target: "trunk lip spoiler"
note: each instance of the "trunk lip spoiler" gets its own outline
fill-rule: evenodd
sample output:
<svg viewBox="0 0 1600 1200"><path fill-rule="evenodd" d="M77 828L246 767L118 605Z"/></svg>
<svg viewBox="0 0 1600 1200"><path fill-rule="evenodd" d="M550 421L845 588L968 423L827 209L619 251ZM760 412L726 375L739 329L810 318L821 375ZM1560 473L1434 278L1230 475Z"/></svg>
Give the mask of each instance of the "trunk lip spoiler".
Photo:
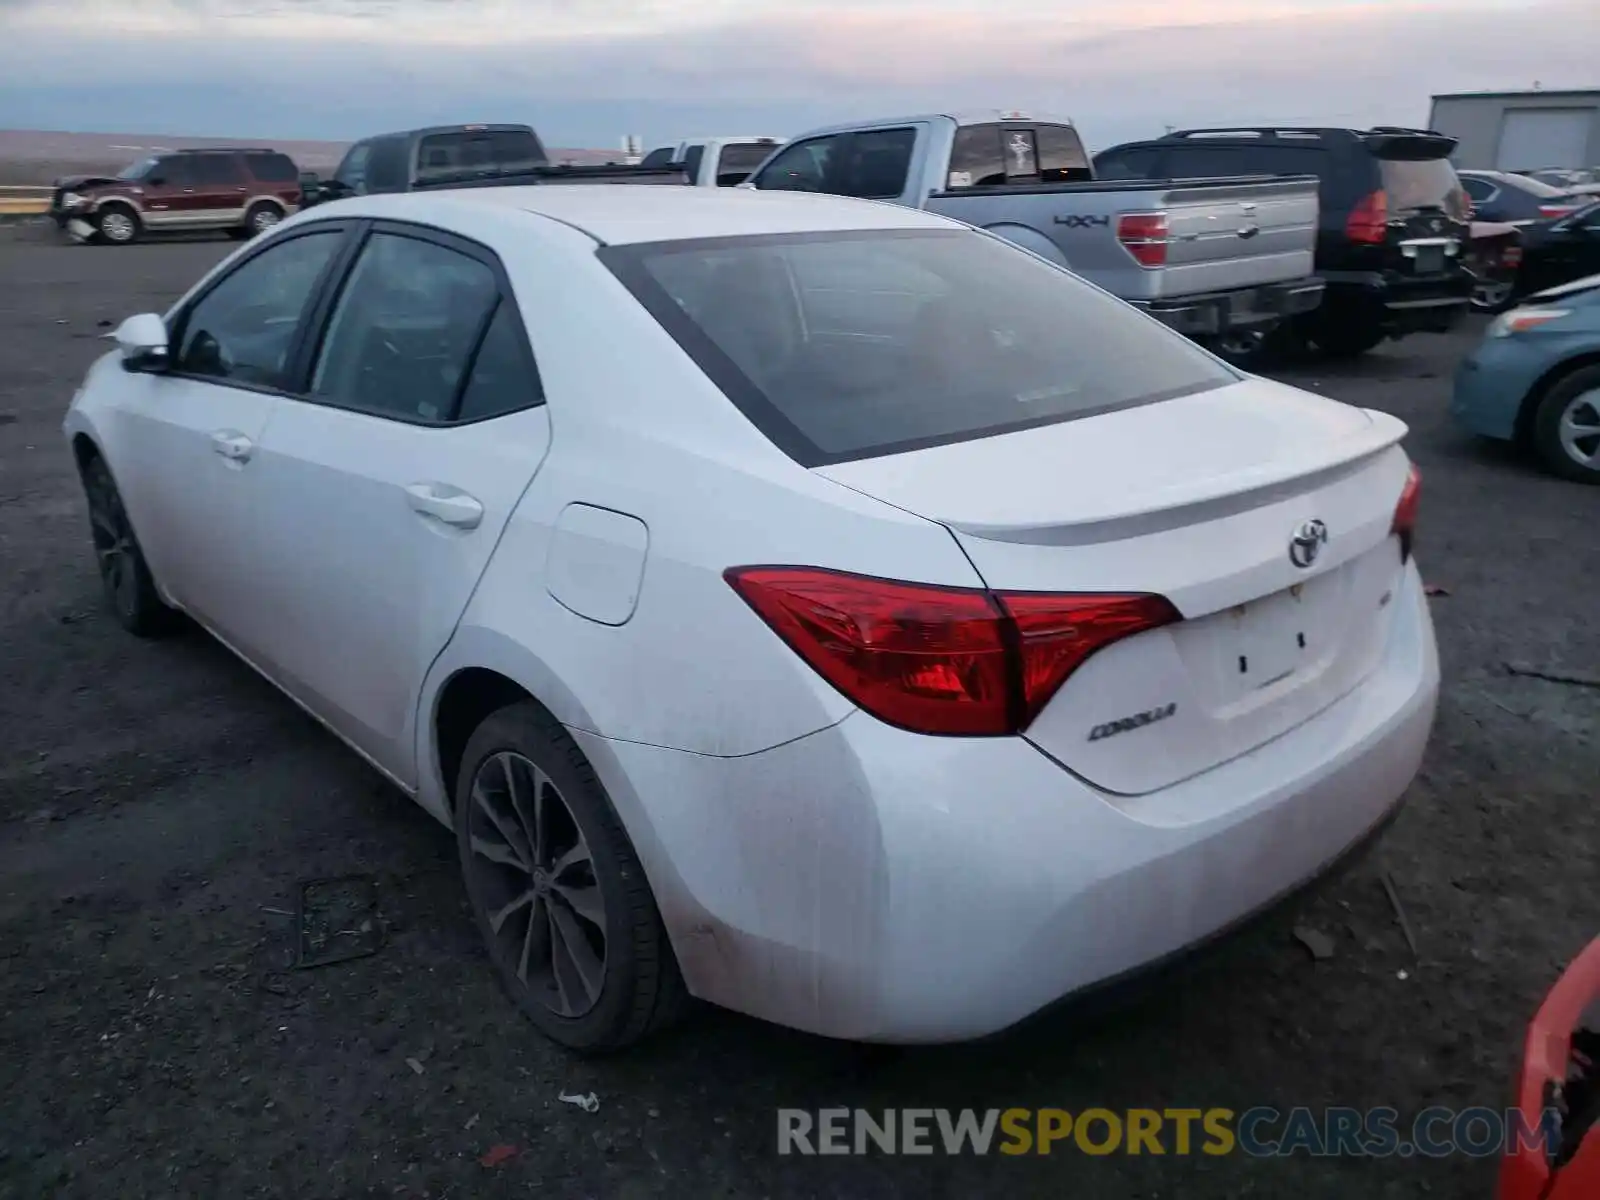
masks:
<svg viewBox="0 0 1600 1200"><path fill-rule="evenodd" d="M1052 514L1024 524L970 522L928 512L921 514L961 534L985 540L1037 544L1046 530L1050 545L1083 545L1152 533L1196 523L1197 519L1217 519L1256 507L1277 492L1285 497L1310 486L1320 486L1352 473L1398 445L1409 429L1401 420L1381 411L1362 409L1374 422L1365 433L1349 439L1335 452L1309 469L1295 462L1277 463L1218 478L1211 487L1171 505L1161 501L1159 492L1139 507L1112 507L1085 515Z"/></svg>

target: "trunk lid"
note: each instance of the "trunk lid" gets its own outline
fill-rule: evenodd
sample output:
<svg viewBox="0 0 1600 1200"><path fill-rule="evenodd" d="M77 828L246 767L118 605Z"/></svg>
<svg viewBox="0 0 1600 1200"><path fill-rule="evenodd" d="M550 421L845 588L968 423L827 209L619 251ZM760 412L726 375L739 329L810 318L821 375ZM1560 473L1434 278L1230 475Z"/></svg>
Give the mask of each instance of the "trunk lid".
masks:
<svg viewBox="0 0 1600 1200"><path fill-rule="evenodd" d="M1407 428L1393 417L1337 404L1264 380L1251 379L1227 388L1010 434L815 469L836 482L946 525L988 586L1009 591L1161 593L1176 606L1184 621L1134 635L1093 654L1050 700L1024 736L1057 761L1106 791L1133 796L1166 787L1249 751L1311 717L1359 685L1380 661L1402 569L1390 526L1410 466L1397 444ZM1311 521L1323 522L1327 537L1306 566L1291 559L1291 541Z"/></svg>

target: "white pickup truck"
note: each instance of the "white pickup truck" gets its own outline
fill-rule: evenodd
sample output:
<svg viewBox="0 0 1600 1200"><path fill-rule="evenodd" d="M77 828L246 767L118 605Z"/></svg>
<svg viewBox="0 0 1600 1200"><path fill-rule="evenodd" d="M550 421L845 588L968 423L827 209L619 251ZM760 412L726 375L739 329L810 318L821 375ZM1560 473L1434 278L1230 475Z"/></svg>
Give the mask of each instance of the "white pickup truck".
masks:
<svg viewBox="0 0 1600 1200"><path fill-rule="evenodd" d="M653 149L641 161L640 166L657 168L678 167L687 174L691 185L730 187L743 183L752 169L785 143L785 138L770 136L720 136L687 139L674 144Z"/></svg>
<svg viewBox="0 0 1600 1200"><path fill-rule="evenodd" d="M1286 318L1318 307L1324 284L1312 273L1318 216L1318 182L1314 176L1098 182L1077 131L1069 119L998 110L924 115L819 128L797 136L759 165L742 187L834 193L902 204L939 213L993 232L1069 269L1186 334L1211 343L1225 355L1248 355L1261 335Z"/></svg>

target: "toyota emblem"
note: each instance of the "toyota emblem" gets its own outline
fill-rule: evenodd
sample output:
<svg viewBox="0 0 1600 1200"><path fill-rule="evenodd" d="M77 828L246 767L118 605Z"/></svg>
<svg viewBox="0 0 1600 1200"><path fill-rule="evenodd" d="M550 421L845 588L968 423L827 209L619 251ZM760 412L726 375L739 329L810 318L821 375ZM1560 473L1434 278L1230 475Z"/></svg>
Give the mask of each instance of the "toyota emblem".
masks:
<svg viewBox="0 0 1600 1200"><path fill-rule="evenodd" d="M1325 523L1319 519L1310 519L1298 526L1290 540L1289 549L1290 560L1297 568L1308 569L1314 564L1329 536Z"/></svg>

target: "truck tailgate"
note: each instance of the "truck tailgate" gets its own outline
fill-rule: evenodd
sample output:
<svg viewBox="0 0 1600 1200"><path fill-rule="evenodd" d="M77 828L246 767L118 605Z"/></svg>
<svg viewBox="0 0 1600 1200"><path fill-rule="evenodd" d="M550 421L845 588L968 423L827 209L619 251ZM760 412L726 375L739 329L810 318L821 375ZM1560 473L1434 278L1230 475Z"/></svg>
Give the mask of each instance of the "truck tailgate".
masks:
<svg viewBox="0 0 1600 1200"><path fill-rule="evenodd" d="M1155 300L1296 280L1312 275L1318 217L1318 183L1314 177L1283 180L1255 181L1233 180L1170 181L1140 199L1167 216L1169 242L1165 267L1142 271L1145 291L1124 298Z"/></svg>

